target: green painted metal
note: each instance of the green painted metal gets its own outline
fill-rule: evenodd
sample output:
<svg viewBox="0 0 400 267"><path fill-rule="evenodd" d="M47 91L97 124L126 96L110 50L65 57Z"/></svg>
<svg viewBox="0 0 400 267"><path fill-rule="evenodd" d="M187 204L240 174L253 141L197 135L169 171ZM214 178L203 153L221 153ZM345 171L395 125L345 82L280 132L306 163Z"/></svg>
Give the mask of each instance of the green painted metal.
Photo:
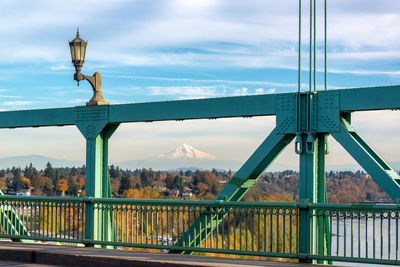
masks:
<svg viewBox="0 0 400 267"><path fill-rule="evenodd" d="M257 180L264 171L290 142L295 136L290 134L284 135L278 134L278 129L274 129L268 137L258 148L240 169L236 173L227 184L215 198L216 201L239 201L256 182ZM227 214L225 213L221 213L217 214L204 214L198 217L182 237L178 240L177 245L189 244L190 247L195 244L200 245L207 239L223 220Z"/></svg>
<svg viewBox="0 0 400 267"><path fill-rule="evenodd" d="M17 215L15 210L9 207L5 206L1 206L0 209L0 224L2 228L2 231L6 233L14 233L15 235L24 236L30 236L30 233L28 232L21 219L20 216ZM13 241L20 242L28 243L32 243L32 240L26 239L14 238ZM0 196L4 196L3 192L0 189Z"/></svg>
<svg viewBox="0 0 400 267"><path fill-rule="evenodd" d="M300 166L299 189L299 201L307 203L313 203L317 202L317 193L318 157L318 146L319 148L318 138L314 138L311 134L301 134L300 138L297 138L297 141L300 141L300 154ZM316 240L317 226L315 222L310 222L310 209L300 209L299 220L300 221L299 228L299 253L304 255L301 259L302 262L309 262L307 255L314 254L316 253ZM315 218L311 219L315 221Z"/></svg>
<svg viewBox="0 0 400 267"><path fill-rule="evenodd" d="M277 133L276 127L265 140L244 164L235 174L227 184L216 197L216 200L233 201L239 201L244 195L257 181L260 176L276 158L287 145L294 139L295 135L289 134L281 135Z"/></svg>
<svg viewBox="0 0 400 267"><path fill-rule="evenodd" d="M120 123L132 122L214 118L263 116L276 115L276 128L236 174L216 198L217 202L238 201L254 185L260 175L296 135L296 149L300 156L300 200L309 204L326 202L326 188L324 174L324 155L327 149L327 135L332 134L345 148L372 176L377 183L396 201L400 200L399 177L361 138L350 126L350 114L354 111L394 109L400 109L400 86L382 87L321 91L238 97L117 105L95 106L41 110L0 112L0 128L76 125L85 138L87 147L87 196L97 198L111 198L111 193L108 172L108 140ZM299 236L298 257L303 261L316 260L321 263L321 259L312 255L331 254L331 230L332 222L325 217L314 217L307 205L299 209ZM120 236L115 226L122 222L115 215L115 206L107 206L100 209L90 200L85 205L85 237L81 239L88 245L98 244L100 238L105 246L111 244ZM175 248L199 246L211 241L218 243L219 235L214 233L224 226L228 214L224 208L215 213L191 218L192 225L186 227L185 232L178 240ZM18 226L18 217L9 212L11 226L7 226L7 219L3 220L2 225L7 228ZM144 210L138 215L140 220L153 221L154 217ZM253 246L255 236L251 235L252 240L240 239L245 246ZM46 218L49 222L41 221L40 225L52 225L53 218ZM167 217L177 211L166 211ZM250 223L246 220L241 221L246 227ZM42 238L60 238L47 236ZM185 251L191 252L196 250L190 249ZM143 228L137 229L143 233ZM278 236L281 231L277 229Z"/></svg>
<svg viewBox="0 0 400 267"><path fill-rule="evenodd" d="M6 111L0 112L0 128L10 128L31 127L54 126L74 125L75 123L74 108L56 108L52 109L25 110L15 111Z"/></svg>
<svg viewBox="0 0 400 267"><path fill-rule="evenodd" d="M98 106L80 107L75 108L77 127L86 139L86 196L100 198L111 198L111 188L108 170L108 141L120 124L108 124L109 105ZM88 203L86 207L85 214L86 218L85 235L85 240L99 240L99 233L103 233L103 237L110 241L113 239L114 234L112 230L113 219L111 214L113 210L109 210L105 213L99 214L93 203ZM97 221L95 218L99 218ZM88 245L92 245L90 242Z"/></svg>
<svg viewBox="0 0 400 267"><path fill-rule="evenodd" d="M373 179L395 202L400 203L400 177L377 153L358 135L354 129L346 119L342 118L340 126L340 132L331 133L332 135L366 171L370 174Z"/></svg>
<svg viewBox="0 0 400 267"><path fill-rule="evenodd" d="M87 197L106 198L111 197L108 169L108 140L120 123L129 122L191 119L258 116L276 115L276 128L230 181L217 197L216 201L238 201L254 184L259 176L289 142L297 135L296 144L300 157L300 199L308 203L326 202L326 188L324 176L324 155L323 150L327 150L326 138L328 133L333 135L360 163L392 198L397 200L400 195L397 182L398 176L349 126L350 113L354 111L390 109L398 109L400 101L399 86L362 88L342 90L336 90L241 97L234 97L198 100L172 101L153 103L82 107L28 111L23 111L27 116L22 116L22 111L4 112L0 112L0 127L24 127L62 125L76 125L87 141ZM330 228L328 219L311 217L310 210L302 208L299 212L300 216L299 254L302 261L310 261L312 257L306 256L323 253L330 254ZM117 238L115 224L114 207L109 207L99 213L99 209L89 201L86 206L85 235L85 242L90 245L101 237L103 241L112 242ZM227 216L224 212L212 215L204 214L196 219L176 244L195 244L199 246L210 238ZM347 116L347 121L342 120L340 116Z"/></svg>
<svg viewBox="0 0 400 267"><path fill-rule="evenodd" d="M329 154L329 142L327 134L319 134L317 137L318 146L317 147L318 153L317 162L318 166L317 173L317 203L328 203L327 194L326 180L325 173L325 154ZM331 233L330 226L328 221L325 216L320 216L317 220L317 251L318 255L331 255L331 249L330 245L331 237ZM332 264L332 261L326 261L317 260L317 264Z"/></svg>
<svg viewBox="0 0 400 267"><path fill-rule="evenodd" d="M302 38L301 39L302 30L301 32L302 22L302 0L299 0L299 5L298 3L299 8L299 12L298 19L299 17L298 27L299 25L298 32L299 36L298 37L299 41L298 42L298 93L300 93L301 89L301 52L302 46L301 42Z"/></svg>
<svg viewBox="0 0 400 267"><path fill-rule="evenodd" d="M0 222L4 231L0 235L18 240L47 240L82 243L110 248L119 245L148 248L170 249L176 252L190 253L196 251L265 256L294 257L304 262L330 263L335 260L375 263L399 263L399 206L365 206L328 205L325 176L325 155L329 150L328 137L330 133L351 154L393 200L400 203L400 177L351 127L351 112L371 110L400 110L400 86L371 87L327 91L327 0L324 1L324 91L316 91L316 74L316 0L310 0L309 92L301 92L301 32L302 0L299 0L299 24L298 93L292 93L159 102L116 105L97 105L80 107L0 112L0 128L10 128L76 125L86 140L86 198L71 199L0 197ZM222 190L213 202L194 202L135 200L112 200L108 170L108 141L120 123L240 117L265 116L276 115L276 127ZM280 153L296 137L295 150L299 157L300 166L299 203L286 204L262 203L242 203L238 202L256 182L258 178ZM361 223L366 223L365 236L369 236L368 224L373 224L373 258L369 257L368 237L365 242L365 258L361 253ZM391 219L396 221L396 260L391 259ZM338 237L341 233L344 237L344 255L339 254L340 241ZM384 238L388 239L389 254L385 259L383 250ZM351 253L347 255L346 239L349 232ZM388 233L383 233L383 220L388 220ZM93 85L95 79L100 84L100 73L89 79ZM77 69L76 80L85 78ZM287 251L286 235L289 231L289 247ZM343 229L339 225L339 220L344 220ZM352 222L349 230L345 220ZM335 245L336 255L331 254ZM358 240L353 239L356 231ZM381 236L375 236L378 229ZM297 237L293 243L293 235Z"/></svg>
<svg viewBox="0 0 400 267"><path fill-rule="evenodd" d="M107 123L147 122L171 120L207 119L237 117L268 116L280 113L276 98L296 98L298 93L285 93L283 94L275 94L219 98L143 103L86 107L43 109L34 110L6 111L0 112L0 128L10 128L56 126L75 125L79 126L82 119L77 110L104 108L104 113L107 113ZM319 91L316 98L321 98L331 95L337 94L340 101L337 108L341 113L346 112L373 110L395 110L400 109L400 86L383 86L381 87L374 87ZM317 111L323 110L322 105ZM297 115L295 109L293 114ZM103 117L104 114L97 114ZM291 109L296 108L294 105Z"/></svg>
<svg viewBox="0 0 400 267"><path fill-rule="evenodd" d="M221 201L156 200L138 199L84 198L28 197L0 196L0 209L16 210L18 216L26 215L22 222L27 232L9 231L0 233L0 238L5 238L93 244L97 246L112 247L118 246L181 251L202 252L287 258L297 258L302 261L313 260L321 262L338 261L400 265L400 252L398 247L399 235L398 229L392 231L387 227L382 230L382 225L396 225L400 223L400 205L344 204L312 203L301 202L297 203L281 203ZM301 243L296 237L302 233L301 222L298 218L302 211L308 211L311 229L316 223L319 228L321 218L334 225L339 221L354 219L354 224L341 224L339 228L333 227L333 247L334 255L325 245L322 251L316 249L308 254L299 252ZM101 214L113 210L112 214L115 229L118 234L111 240L100 231L97 240L86 239L86 226L84 213L89 205L94 205L96 213L101 215L93 218L99 221L103 220ZM219 228L214 227L206 242L200 245L193 242L180 244L174 240L184 237L186 230L199 218L207 214L212 220L212 225L217 225L219 218L226 213L225 219L220 221ZM361 224L369 225L368 232L377 232L372 250L367 253L356 251L359 246L368 246L368 240L361 238L354 240L354 254L345 253L343 249L347 242L337 242L337 238L353 230L357 231ZM391 238L396 239L397 243L386 243ZM284 242L289 232L291 242ZM318 140L319 144L323 143L324 138L322 135Z"/></svg>
<svg viewBox="0 0 400 267"><path fill-rule="evenodd" d="M170 120L206 119L233 117L266 116L271 115L275 115L275 95L271 94L269 95L247 96L202 99L145 103L132 104L114 105L110 105L110 122L122 123L123 122L130 122L149 121L147 122Z"/></svg>
<svg viewBox="0 0 400 267"><path fill-rule="evenodd" d="M400 85L394 86L370 87L365 88L361 88L336 90L340 93L340 111L343 112L364 111L371 110L396 110L400 109ZM321 94L326 92L320 92ZM326 91L328 92L332 90Z"/></svg>

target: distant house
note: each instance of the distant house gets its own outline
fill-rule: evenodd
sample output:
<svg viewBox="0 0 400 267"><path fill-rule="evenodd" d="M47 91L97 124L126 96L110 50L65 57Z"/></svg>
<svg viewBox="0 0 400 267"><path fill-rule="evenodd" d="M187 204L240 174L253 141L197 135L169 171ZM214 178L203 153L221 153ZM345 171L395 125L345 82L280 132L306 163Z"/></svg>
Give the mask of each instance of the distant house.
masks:
<svg viewBox="0 0 400 267"><path fill-rule="evenodd" d="M16 192L16 196L31 196L31 193L29 189L24 189L26 190L20 190Z"/></svg>
<svg viewBox="0 0 400 267"><path fill-rule="evenodd" d="M10 195L16 195L16 191L14 190L7 190L5 193L5 194Z"/></svg>
<svg viewBox="0 0 400 267"><path fill-rule="evenodd" d="M169 196L170 197L179 197L180 192L179 191L179 190L174 189L170 191Z"/></svg>
<svg viewBox="0 0 400 267"><path fill-rule="evenodd" d="M193 195L192 191L188 190L182 193L182 197L185 199L187 199L193 196Z"/></svg>

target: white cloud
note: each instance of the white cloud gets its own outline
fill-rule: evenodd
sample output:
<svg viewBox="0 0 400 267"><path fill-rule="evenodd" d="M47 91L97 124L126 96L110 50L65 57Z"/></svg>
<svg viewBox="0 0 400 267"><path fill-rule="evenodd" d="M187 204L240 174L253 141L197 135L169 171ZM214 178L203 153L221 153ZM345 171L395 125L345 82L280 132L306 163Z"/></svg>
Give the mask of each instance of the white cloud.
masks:
<svg viewBox="0 0 400 267"><path fill-rule="evenodd" d="M150 95L171 95L180 97L181 100L183 98L181 97L198 98L213 97L220 96L221 94L216 86L174 86L168 87L156 86L152 86L154 87L149 87L150 91Z"/></svg>
<svg viewBox="0 0 400 267"><path fill-rule="evenodd" d="M50 70L69 69L69 55L67 40L73 38L75 27L79 24L82 36L89 40L87 57L88 61L98 61L98 64L138 66L169 65L213 65L249 67L276 67L297 69L297 5L290 0L279 1L272 4L268 2L255 0L249 6L248 1L185 1L171 0L154 3L150 1L114 1L110 3L106 1L65 2L44 0L31 3L17 1L2 3L0 7L4 14L0 19L0 34L9 38L0 45L0 58L2 62L19 62L46 61L55 63ZM400 14L393 11L400 5L393 1L382 3L378 0L329 1L328 18L329 64L335 69L351 71L353 67L342 60L351 60L355 63L367 60L377 63L383 60L399 59L400 32L394 28L400 23ZM308 24L304 22L304 45L307 45ZM322 27L318 27L319 44L322 44ZM381 74L392 75L393 69ZM74 8L79 3L80 9ZM316 20L322 21L321 15ZM357 73L364 74L363 69Z"/></svg>
<svg viewBox="0 0 400 267"><path fill-rule="evenodd" d="M255 93L258 94L272 94L276 92L276 88L265 89L263 88L257 88L256 90L255 88Z"/></svg>
<svg viewBox="0 0 400 267"><path fill-rule="evenodd" d="M7 95L1 94L0 93L0 98L14 98L19 99L17 98L22 98L22 96Z"/></svg>
<svg viewBox="0 0 400 267"><path fill-rule="evenodd" d="M4 104L2 105L7 106L25 106L33 104L33 102L29 101L7 101L2 103Z"/></svg>
<svg viewBox="0 0 400 267"><path fill-rule="evenodd" d="M67 64L57 64L59 65L51 66L50 69L54 71L61 70L71 70L73 69L72 65L70 66L65 65Z"/></svg>
<svg viewBox="0 0 400 267"><path fill-rule="evenodd" d="M172 77L149 76L145 76L125 75L103 75L109 77L129 79L135 80L137 79L152 80L169 81L173 82L175 81L179 82L198 83L218 83L222 84L245 85L253 85L268 86L287 87L291 88L293 87L297 87L297 84L291 83L263 81L237 80L215 79L204 79L182 78L177 77L171 78ZM133 87L136 89L138 87Z"/></svg>

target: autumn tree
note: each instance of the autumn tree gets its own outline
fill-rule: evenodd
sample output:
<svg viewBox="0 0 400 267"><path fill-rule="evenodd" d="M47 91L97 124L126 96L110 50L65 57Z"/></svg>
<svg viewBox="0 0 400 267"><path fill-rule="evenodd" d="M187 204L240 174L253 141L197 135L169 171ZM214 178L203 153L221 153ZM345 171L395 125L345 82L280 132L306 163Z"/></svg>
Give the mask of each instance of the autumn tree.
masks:
<svg viewBox="0 0 400 267"><path fill-rule="evenodd" d="M77 178L68 180L68 190L66 190L66 193L69 195L74 196L78 196L82 189L82 185L75 179Z"/></svg>
<svg viewBox="0 0 400 267"><path fill-rule="evenodd" d="M122 197L125 198L144 199L158 199L160 198L160 194L156 189L148 187L140 189L129 189L123 192Z"/></svg>
<svg viewBox="0 0 400 267"><path fill-rule="evenodd" d="M7 185L5 181L6 180L2 178L1 180L0 178L0 190L4 192L5 191L7 190Z"/></svg>
<svg viewBox="0 0 400 267"><path fill-rule="evenodd" d="M46 195L50 195L54 192L53 191L54 186L52 181L50 178L42 176L43 175L36 175L32 180L32 185L34 189L34 191L36 195L40 195L43 193Z"/></svg>
<svg viewBox="0 0 400 267"><path fill-rule="evenodd" d="M65 196L65 191L69 190L68 189L68 184L67 180L63 179L61 179L57 181L56 189L60 191L61 191L61 196Z"/></svg>
<svg viewBox="0 0 400 267"><path fill-rule="evenodd" d="M209 172L203 171L199 171L194 175L193 184L195 187L195 191L199 193L201 195L206 195L207 193L211 193L215 195L219 192L220 188L220 184L215 174Z"/></svg>

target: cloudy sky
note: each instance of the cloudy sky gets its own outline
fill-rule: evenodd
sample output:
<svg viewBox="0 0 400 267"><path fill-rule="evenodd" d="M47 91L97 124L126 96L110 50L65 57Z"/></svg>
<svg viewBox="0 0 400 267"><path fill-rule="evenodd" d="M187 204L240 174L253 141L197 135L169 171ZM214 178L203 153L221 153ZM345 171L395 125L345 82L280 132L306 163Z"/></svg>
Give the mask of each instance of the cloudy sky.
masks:
<svg viewBox="0 0 400 267"><path fill-rule="evenodd" d="M70 61L68 41L75 37L76 27L80 28L81 37L88 41L86 62L82 72L89 75L99 70L103 76L103 95L111 104L270 93L292 92L297 89L298 1L292 0L271 1L259 0L208 0L66 1L11 1L0 1L0 111L11 110L63 107L82 105L91 98L92 90L85 81L78 88L73 78L74 69ZM330 89L400 84L400 1L388 0L337 0L328 2L328 83ZM274 127L274 117L267 118L208 120L177 122L141 123L122 125L111 140L110 160L115 162L125 160L146 158L172 150L183 142L221 158L245 161ZM85 152L84 141L75 127L3 130L0 133L1 144L0 157L36 154L59 158L83 160ZM388 161L400 161L398 133L400 129L400 111L354 113L354 124L361 134ZM318 41L317 62L318 89L323 87L323 19L317 16ZM353 162L338 145L333 142L328 164L341 164ZM303 69L307 72L308 25L303 26ZM277 161L297 165L293 144ZM303 20L308 20L308 1L304 1ZM307 87L307 74L303 72L303 90ZM318 12L322 15L322 0L317 0Z"/></svg>

